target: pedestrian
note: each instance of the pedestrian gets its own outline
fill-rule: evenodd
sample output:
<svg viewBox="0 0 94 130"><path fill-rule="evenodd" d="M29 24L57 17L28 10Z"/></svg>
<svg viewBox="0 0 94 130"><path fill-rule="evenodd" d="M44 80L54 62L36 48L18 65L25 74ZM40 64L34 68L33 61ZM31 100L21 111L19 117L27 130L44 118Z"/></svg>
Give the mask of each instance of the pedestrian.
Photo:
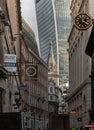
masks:
<svg viewBox="0 0 94 130"><path fill-rule="evenodd" d="M83 130L83 126L80 126L80 130Z"/></svg>
<svg viewBox="0 0 94 130"><path fill-rule="evenodd" d="M76 130L76 126L75 128L73 125L72 130Z"/></svg>

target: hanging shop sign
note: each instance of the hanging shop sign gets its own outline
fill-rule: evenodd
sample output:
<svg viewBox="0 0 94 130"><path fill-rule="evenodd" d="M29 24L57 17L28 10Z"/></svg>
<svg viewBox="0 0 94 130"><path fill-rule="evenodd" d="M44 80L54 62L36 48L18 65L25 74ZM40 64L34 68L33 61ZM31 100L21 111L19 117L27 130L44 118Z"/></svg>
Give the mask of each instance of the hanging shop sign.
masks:
<svg viewBox="0 0 94 130"><path fill-rule="evenodd" d="M26 91L28 90L28 86L26 85L22 85L18 88L21 90Z"/></svg>
<svg viewBox="0 0 94 130"><path fill-rule="evenodd" d="M92 19L88 14L84 13L80 13L75 17L74 22L74 26L79 30L85 30L89 29L89 28L92 24Z"/></svg>
<svg viewBox="0 0 94 130"><path fill-rule="evenodd" d="M38 66L37 65L27 64L25 66L25 79L28 80L37 80L38 78Z"/></svg>
<svg viewBox="0 0 94 130"><path fill-rule="evenodd" d="M4 65L5 69L9 72L16 72L16 68L17 70L16 65L16 55L14 54L4 54Z"/></svg>

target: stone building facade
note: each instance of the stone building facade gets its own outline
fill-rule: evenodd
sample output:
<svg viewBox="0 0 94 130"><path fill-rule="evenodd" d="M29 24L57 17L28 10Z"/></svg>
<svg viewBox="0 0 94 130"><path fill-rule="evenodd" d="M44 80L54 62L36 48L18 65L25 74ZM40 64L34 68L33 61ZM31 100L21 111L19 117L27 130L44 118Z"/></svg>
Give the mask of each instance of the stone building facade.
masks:
<svg viewBox="0 0 94 130"><path fill-rule="evenodd" d="M28 30L23 30L22 25L21 13L20 8L20 0L1 0L0 3L0 112L23 112L25 116L24 118L25 124L24 122L25 128L30 129L36 130L40 129L42 130L47 129L48 123L48 72L48 68L46 64L39 56L37 48L37 45L33 31L31 30L29 26L26 26ZM10 64L10 57L12 56L16 57L15 58L15 64L14 62ZM15 71L13 70L12 65L16 66L15 67ZM11 69L9 70L10 66L11 64ZM16 97L19 96L19 98Z"/></svg>
<svg viewBox="0 0 94 130"><path fill-rule="evenodd" d="M57 82L58 76L57 67L54 56L53 49L53 45L52 38L50 39L49 48L48 63L49 72L48 73L48 86L49 84L48 93L48 97L49 105L48 103L49 107L49 115L52 113L57 113L58 114L59 99L59 88Z"/></svg>
<svg viewBox="0 0 94 130"><path fill-rule="evenodd" d="M22 86L27 86L27 88L25 91L21 90L22 97L25 102L26 103L22 104L22 108L23 110L25 109L27 110L26 114L28 114L27 119L29 129L30 127L32 130L36 129L36 130L40 129L42 130L47 129L48 125L48 69L47 65L39 56L36 44L35 36L34 33L27 23L23 20L23 36L21 42L21 69L22 77L21 75ZM33 67L33 71L32 69ZM29 121L28 119L29 117Z"/></svg>
<svg viewBox="0 0 94 130"><path fill-rule="evenodd" d="M18 90L18 87L20 83L18 74L18 70L17 73L16 75L16 73L12 71L8 71L6 67L5 60L5 55L7 55L8 54L9 56L14 55L16 56L17 55L17 51L16 50L14 38L12 29L13 29L11 22L12 23L13 16L15 20L16 19L15 27L17 30L17 34L20 28L20 25L18 21L20 21L20 15L18 18L18 16L20 13L20 0L17 4L16 0L12 5L12 9L14 8L16 9L11 12L16 14L11 17L10 19L10 11L8 10L11 10L9 6L8 7L10 1L6 1L2 0L0 2L0 50L0 67L1 67L0 71L1 76L0 77L0 112L7 112L18 111L18 109L17 105L15 101L15 92L19 91ZM18 12L16 11L17 9L18 11ZM19 11L18 9L19 7Z"/></svg>
<svg viewBox="0 0 94 130"><path fill-rule="evenodd" d="M94 25L93 25L89 39L87 44L85 52L91 59L92 62L91 65L92 63L91 68L91 76L90 74L91 82L91 109L89 111L90 120L90 124L93 124L94 122L94 43L93 45L94 41Z"/></svg>
<svg viewBox="0 0 94 130"><path fill-rule="evenodd" d="M89 123L89 115L88 110L90 109L91 105L91 81L89 76L91 73L91 61L90 59L85 53L86 46L88 41L91 29L90 27L88 30L82 31L77 29L74 25L74 19L77 14L80 13L84 12L93 17L94 13L94 3L93 5L94 1L92 0L72 0L70 8L71 10L71 19L72 23L71 24L72 26L70 34L68 39L69 45L69 90L68 101L68 105L70 116L70 127L76 126L74 127L80 128L80 126L84 126L84 125ZM73 112L73 114L70 113Z"/></svg>
<svg viewBox="0 0 94 130"><path fill-rule="evenodd" d="M31 112L31 118L33 119L31 119L34 129L38 130L39 129L44 130L42 129L47 129L48 125L48 68L44 61L32 52L32 50L30 50L29 53L29 60L30 64L32 64L37 67L38 71L37 69L37 79L33 80L32 78L30 82L29 80L29 101Z"/></svg>

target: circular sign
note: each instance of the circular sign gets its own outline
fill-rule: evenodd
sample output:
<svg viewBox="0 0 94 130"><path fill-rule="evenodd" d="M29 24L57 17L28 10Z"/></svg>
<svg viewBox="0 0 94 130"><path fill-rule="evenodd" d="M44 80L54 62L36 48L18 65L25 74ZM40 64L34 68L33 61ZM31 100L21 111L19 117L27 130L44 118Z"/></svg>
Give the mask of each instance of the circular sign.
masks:
<svg viewBox="0 0 94 130"><path fill-rule="evenodd" d="M26 68L26 72L27 76L32 76L32 77L36 75L37 71L35 66L28 66L30 67Z"/></svg>

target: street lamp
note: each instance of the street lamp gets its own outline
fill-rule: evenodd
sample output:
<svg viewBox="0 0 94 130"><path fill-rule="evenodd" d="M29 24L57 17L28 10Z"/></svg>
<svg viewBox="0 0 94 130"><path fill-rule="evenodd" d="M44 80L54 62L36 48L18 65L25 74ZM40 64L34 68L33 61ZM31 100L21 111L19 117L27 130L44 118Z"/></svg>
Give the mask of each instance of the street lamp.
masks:
<svg viewBox="0 0 94 130"><path fill-rule="evenodd" d="M21 104L21 100L20 93L19 92L15 92L14 97L16 104L18 107L18 109Z"/></svg>

